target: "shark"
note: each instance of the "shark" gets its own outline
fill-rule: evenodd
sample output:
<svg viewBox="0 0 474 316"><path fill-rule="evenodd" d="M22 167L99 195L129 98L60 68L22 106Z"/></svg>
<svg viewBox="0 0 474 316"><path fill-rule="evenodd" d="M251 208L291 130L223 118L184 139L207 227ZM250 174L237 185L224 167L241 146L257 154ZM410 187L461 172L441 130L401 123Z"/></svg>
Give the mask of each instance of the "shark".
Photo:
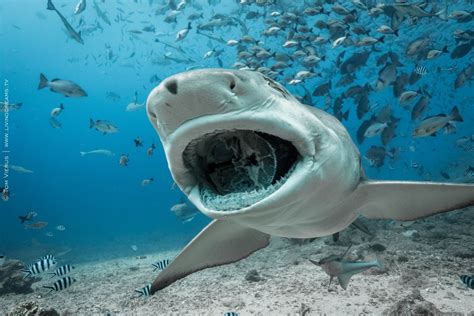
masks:
<svg viewBox="0 0 474 316"><path fill-rule="evenodd" d="M271 236L294 238L312 238L332 235L345 229L361 216L371 219L390 219L400 221L410 221L474 205L474 184L371 180L366 177L361 161L361 155L345 127L333 116L317 108L302 104L279 83L261 73L248 70L198 69L173 75L164 80L150 92L146 102L147 116L160 138L171 174L176 184L201 213L213 219L205 228L186 245L169 266L158 275L150 287L152 294L193 273L208 268L236 262L267 246Z"/></svg>

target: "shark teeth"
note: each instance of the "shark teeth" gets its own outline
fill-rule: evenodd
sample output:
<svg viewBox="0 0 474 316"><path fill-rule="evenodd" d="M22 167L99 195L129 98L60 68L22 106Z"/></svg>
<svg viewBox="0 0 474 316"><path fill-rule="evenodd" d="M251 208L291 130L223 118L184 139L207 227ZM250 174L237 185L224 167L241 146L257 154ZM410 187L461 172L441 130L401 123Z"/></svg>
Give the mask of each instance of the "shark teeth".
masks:
<svg viewBox="0 0 474 316"><path fill-rule="evenodd" d="M295 147L289 142L275 136L261 132L249 130L222 130L203 135L191 141L183 152L183 160L186 167L199 185L201 201L207 208L219 211L237 210L255 204L268 196L280 188L292 172L300 156Z"/></svg>
<svg viewBox="0 0 474 316"><path fill-rule="evenodd" d="M285 177L278 180L273 184L264 188L257 188L251 191L239 192L235 192L223 195L218 195L213 189L206 185L200 185L200 197L203 204L206 208L213 210L225 212L226 211L233 211L248 207L262 200L278 190L287 180L289 178L296 167L296 163L288 172Z"/></svg>

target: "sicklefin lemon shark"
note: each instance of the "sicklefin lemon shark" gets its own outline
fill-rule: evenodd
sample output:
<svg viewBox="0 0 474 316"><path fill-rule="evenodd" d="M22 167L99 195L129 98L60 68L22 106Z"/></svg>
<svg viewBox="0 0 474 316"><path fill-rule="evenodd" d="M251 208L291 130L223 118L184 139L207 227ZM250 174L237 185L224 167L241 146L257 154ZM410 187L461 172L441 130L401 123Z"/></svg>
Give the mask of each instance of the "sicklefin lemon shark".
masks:
<svg viewBox="0 0 474 316"><path fill-rule="evenodd" d="M445 183L390 181L373 181L365 177L359 152L346 129L335 117L321 110L302 104L281 85L258 72L221 69L203 69L176 74L166 79L150 92L147 101L147 115L160 137L172 176L178 186L201 212L214 220L198 234L156 278L151 289L153 293L192 273L206 268L235 262L268 245L271 235L295 238L310 238L330 235L345 229L360 215L370 219L389 219L409 221L468 206L474 204L474 185Z"/></svg>

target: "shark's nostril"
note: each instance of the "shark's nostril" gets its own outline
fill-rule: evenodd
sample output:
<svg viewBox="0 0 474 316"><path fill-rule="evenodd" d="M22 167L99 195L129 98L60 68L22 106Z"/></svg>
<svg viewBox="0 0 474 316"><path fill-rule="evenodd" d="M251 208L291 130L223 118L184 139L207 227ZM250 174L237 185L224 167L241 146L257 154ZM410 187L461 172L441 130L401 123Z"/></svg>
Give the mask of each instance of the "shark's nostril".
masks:
<svg viewBox="0 0 474 316"><path fill-rule="evenodd" d="M166 89L171 93L173 94L177 94L178 87L177 82L177 80L168 80L165 84Z"/></svg>

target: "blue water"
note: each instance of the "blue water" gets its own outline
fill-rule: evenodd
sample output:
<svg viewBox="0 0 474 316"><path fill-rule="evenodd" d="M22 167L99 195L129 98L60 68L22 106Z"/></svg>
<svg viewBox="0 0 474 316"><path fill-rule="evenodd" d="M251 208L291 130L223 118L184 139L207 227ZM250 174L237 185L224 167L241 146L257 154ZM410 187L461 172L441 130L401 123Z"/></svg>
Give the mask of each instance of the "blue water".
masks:
<svg viewBox="0 0 474 316"><path fill-rule="evenodd" d="M148 81L155 74L161 79L194 66L201 68L219 67L215 58L205 60L201 56L214 47L226 50L220 57L225 68L231 68L236 60L236 48L217 43L197 34L195 27L183 42L175 43L175 33L186 27L188 15L197 10L189 5L178 18L176 25L163 22L163 15L154 16L155 3L147 1L97 2L112 22L111 27L98 19L91 0L81 16L88 24L99 22L104 30L83 37L84 46L69 38L63 30L63 25L55 11L46 11L46 1L28 0L3 0L0 4L1 81L8 80L10 103L23 102L23 108L10 112L9 122L10 164L32 169L34 174L20 174L10 169L9 183L11 194L9 202L0 202L0 252L27 259L34 244L70 247L78 254L87 249L103 249L101 255L116 254L133 255L130 245L137 244L139 251L180 247L210 221L201 214L185 225L169 211L182 196L178 189L171 189L173 183L158 137L147 119L145 110L126 112L125 108L137 91L140 104L155 85ZM410 119L410 111L400 107L390 88L370 94L370 104L381 106L391 103L395 116L402 118L395 136L386 148L401 148L400 156L390 169L387 161L382 168L371 168L364 159L367 174L370 178L413 180L443 180L439 171L448 170L452 173L451 181L462 176L465 168L474 164L474 151L462 151L454 145L457 138L474 135L474 91L471 81L455 91L453 85L456 75L473 61L473 51L466 56L453 61L447 53L432 61L422 61L430 72L410 88L416 90L424 84L433 95L426 116L449 112L453 106L457 105L465 122L457 123L457 133L416 139L410 137L414 125ZM358 71L356 84L375 83L380 66L375 66L377 57L390 50L397 52L404 66L397 71L411 73L415 63L405 58L403 52L410 41L424 34L430 34L437 49L447 45L450 51L456 46L451 33L456 29L474 29L473 22L460 24L452 20L421 19L416 26L402 25L399 38L387 35L384 44L376 45L381 52L372 54L366 65ZM166 52L177 53L153 41L154 37L150 32L132 36L127 30L139 29L148 24L154 25L162 40L181 46L196 62L189 65L173 63L167 65L153 64L151 59L161 57ZM86 98L68 98L45 89L37 90L40 72L50 79L57 78L73 80L88 92ZM333 76L333 84L340 78L333 61L343 48L332 49L327 45L319 51L327 57L317 69L323 76L307 80L305 85L310 91ZM265 28L263 18L246 21L252 37L266 41L264 46L271 51L283 51L284 36L266 39L259 35ZM239 15L236 1L223 1L212 8L203 0L204 18L193 25L208 21L213 12ZM89 128L89 118L109 120L121 129L117 134L104 135ZM48 226L40 230L25 229L16 218L32 210L39 213L35 220L48 221ZM76 1L55 1L56 6L75 28L80 20L72 14ZM349 121L343 122L354 138L361 121L357 119L352 101L345 101L344 110L351 108ZM228 39L237 39L242 35L239 27L225 27L210 34ZM62 103L66 107L58 119L63 126L53 130L48 121L51 110ZM115 153L115 157L95 156L80 157L79 152L99 148L109 149ZM115 22L118 6L127 13L134 12L128 19L133 22ZM380 138L367 139L359 148L363 156L372 144L380 146ZM364 15L359 22L373 29L372 34L377 37L374 20ZM304 68L296 63L278 79L278 82ZM121 167L118 162L120 154L130 154L129 167ZM472 5L459 1L449 8L474 10ZM122 98L116 102L105 97L109 90L119 94ZM152 157L146 156L146 150L154 140L157 147ZM286 86L293 94L304 94L302 86ZM455 65L457 70L449 72L436 73L437 66L447 68ZM114 55L112 62L106 58L106 44L110 45ZM324 98L313 97L314 106L324 108ZM155 180L150 186L142 187L140 181L153 176ZM347 88L336 88L331 89L333 100ZM134 137L141 137L145 146L136 148L133 142ZM273 11L253 5L250 9L263 13ZM424 172L420 174L419 169L411 167L412 162L424 167ZM359 49L349 47L346 52L346 58ZM66 231L54 230L56 225L65 225ZM308 17L309 24L313 25L316 17ZM48 231L54 232L54 237L45 236ZM39 11L46 19L36 16Z"/></svg>

